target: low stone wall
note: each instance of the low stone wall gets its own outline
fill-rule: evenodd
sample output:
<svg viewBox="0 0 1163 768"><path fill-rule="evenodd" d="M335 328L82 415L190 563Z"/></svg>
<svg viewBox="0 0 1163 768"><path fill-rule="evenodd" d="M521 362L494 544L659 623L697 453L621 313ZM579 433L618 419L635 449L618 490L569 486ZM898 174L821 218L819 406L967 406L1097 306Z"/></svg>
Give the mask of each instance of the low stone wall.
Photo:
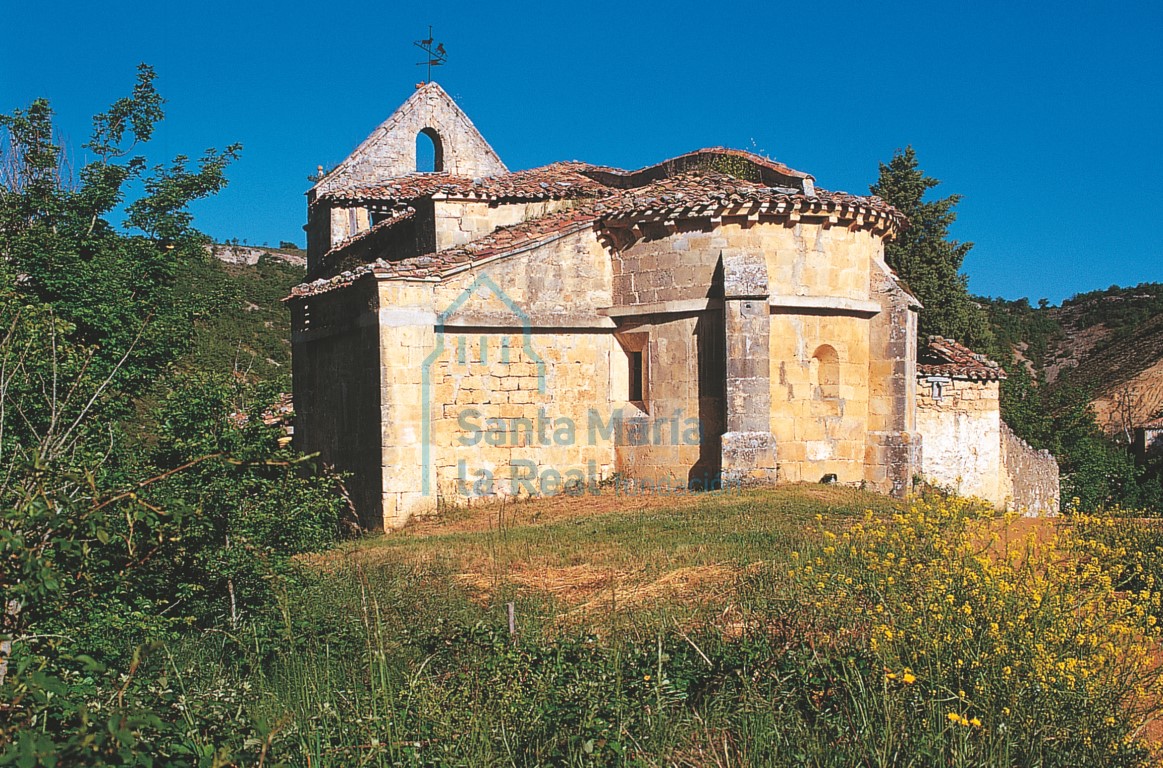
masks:
<svg viewBox="0 0 1163 768"><path fill-rule="evenodd" d="M1055 514L1059 513L1060 493L1059 468L1053 456L1047 450L1036 450L1016 435L1003 421L1001 425L1001 449L1003 469L1002 481L1009 508L1030 516Z"/></svg>
<svg viewBox="0 0 1163 768"><path fill-rule="evenodd" d="M916 419L917 429L923 437L922 456L922 474L927 481L966 497L979 497L1001 507L1007 503L1008 485L1004 479L1004 461L1001 454L999 391L998 381L984 382L955 379L946 383L939 398L933 396L932 385L923 383L918 387Z"/></svg>

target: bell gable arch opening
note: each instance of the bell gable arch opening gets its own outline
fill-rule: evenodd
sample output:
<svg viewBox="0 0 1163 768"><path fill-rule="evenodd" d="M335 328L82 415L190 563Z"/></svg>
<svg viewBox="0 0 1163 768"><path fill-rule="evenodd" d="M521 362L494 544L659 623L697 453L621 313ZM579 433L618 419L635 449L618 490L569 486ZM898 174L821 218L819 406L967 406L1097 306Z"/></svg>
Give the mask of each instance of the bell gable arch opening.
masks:
<svg viewBox="0 0 1163 768"><path fill-rule="evenodd" d="M444 171L444 151L443 142L438 132L430 127L426 127L419 131L416 137L416 173L439 173Z"/></svg>

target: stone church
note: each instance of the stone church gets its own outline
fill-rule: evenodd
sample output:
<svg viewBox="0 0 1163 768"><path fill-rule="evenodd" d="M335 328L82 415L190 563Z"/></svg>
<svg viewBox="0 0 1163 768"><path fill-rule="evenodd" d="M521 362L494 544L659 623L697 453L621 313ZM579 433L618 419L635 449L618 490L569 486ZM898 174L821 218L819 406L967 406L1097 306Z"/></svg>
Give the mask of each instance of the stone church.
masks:
<svg viewBox="0 0 1163 768"><path fill-rule="evenodd" d="M835 481L902 495L924 470L917 398L937 385L918 366L917 313L922 307L884 262L884 244L907 222L882 199L817 189L813 176L751 153L723 148L701 149L633 172L573 161L512 172L440 85L428 82L308 192L308 278L291 295L296 445L351 476L347 484L365 526L393 528L415 515L480 498L598 491L661 493L781 481ZM937 472L1005 472L1001 462L946 465ZM1002 504L1004 487L995 480L978 484ZM418 166L418 142L430 151L431 167Z"/></svg>

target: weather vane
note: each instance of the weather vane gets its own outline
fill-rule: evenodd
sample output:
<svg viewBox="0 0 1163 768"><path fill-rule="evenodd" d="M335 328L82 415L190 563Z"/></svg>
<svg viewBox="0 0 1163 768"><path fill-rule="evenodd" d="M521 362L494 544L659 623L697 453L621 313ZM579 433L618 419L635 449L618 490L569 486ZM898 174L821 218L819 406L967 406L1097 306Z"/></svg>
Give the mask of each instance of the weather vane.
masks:
<svg viewBox="0 0 1163 768"><path fill-rule="evenodd" d="M417 63L418 66L427 66L427 77L426 82L431 82L431 71L433 66L439 66L445 64L447 60L447 54L443 45L439 42L433 49L434 38L431 25L429 25L429 34L427 38L422 40L414 41L414 45L424 51L427 55L426 61Z"/></svg>

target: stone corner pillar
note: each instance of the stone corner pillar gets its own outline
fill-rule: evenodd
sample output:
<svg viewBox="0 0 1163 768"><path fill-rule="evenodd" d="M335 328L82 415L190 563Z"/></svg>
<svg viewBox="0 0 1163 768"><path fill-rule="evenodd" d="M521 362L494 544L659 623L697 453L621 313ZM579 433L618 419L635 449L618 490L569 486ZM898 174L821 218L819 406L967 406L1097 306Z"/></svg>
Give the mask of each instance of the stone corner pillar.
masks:
<svg viewBox="0 0 1163 768"><path fill-rule="evenodd" d="M904 499L911 491L913 479L922 469L922 435L915 431L881 431L868 433L867 440L866 478L873 490Z"/></svg>
<svg viewBox="0 0 1163 768"><path fill-rule="evenodd" d="M777 477L777 454L776 437L770 432L771 412L770 317L768 275L763 253L724 250L721 257L723 280L726 365L726 430L721 439L721 478L723 485L775 483Z"/></svg>
<svg viewBox="0 0 1163 768"><path fill-rule="evenodd" d="M902 498L911 493L914 476L922 473L923 445L916 419L917 383L916 373L918 318L916 301L899 286L891 271L883 262L875 261L870 281L870 294L881 303L883 311L873 318L869 327L870 366L869 429L866 435L865 480L873 490Z"/></svg>
<svg viewBox="0 0 1163 768"><path fill-rule="evenodd" d="M433 414L438 408L431 378L435 370L434 362L441 352L435 326L438 318L433 308L434 296L432 286L380 281L379 287L378 332L379 342L381 495L384 530L400 529L411 517L435 512L438 506L439 488L433 432Z"/></svg>

